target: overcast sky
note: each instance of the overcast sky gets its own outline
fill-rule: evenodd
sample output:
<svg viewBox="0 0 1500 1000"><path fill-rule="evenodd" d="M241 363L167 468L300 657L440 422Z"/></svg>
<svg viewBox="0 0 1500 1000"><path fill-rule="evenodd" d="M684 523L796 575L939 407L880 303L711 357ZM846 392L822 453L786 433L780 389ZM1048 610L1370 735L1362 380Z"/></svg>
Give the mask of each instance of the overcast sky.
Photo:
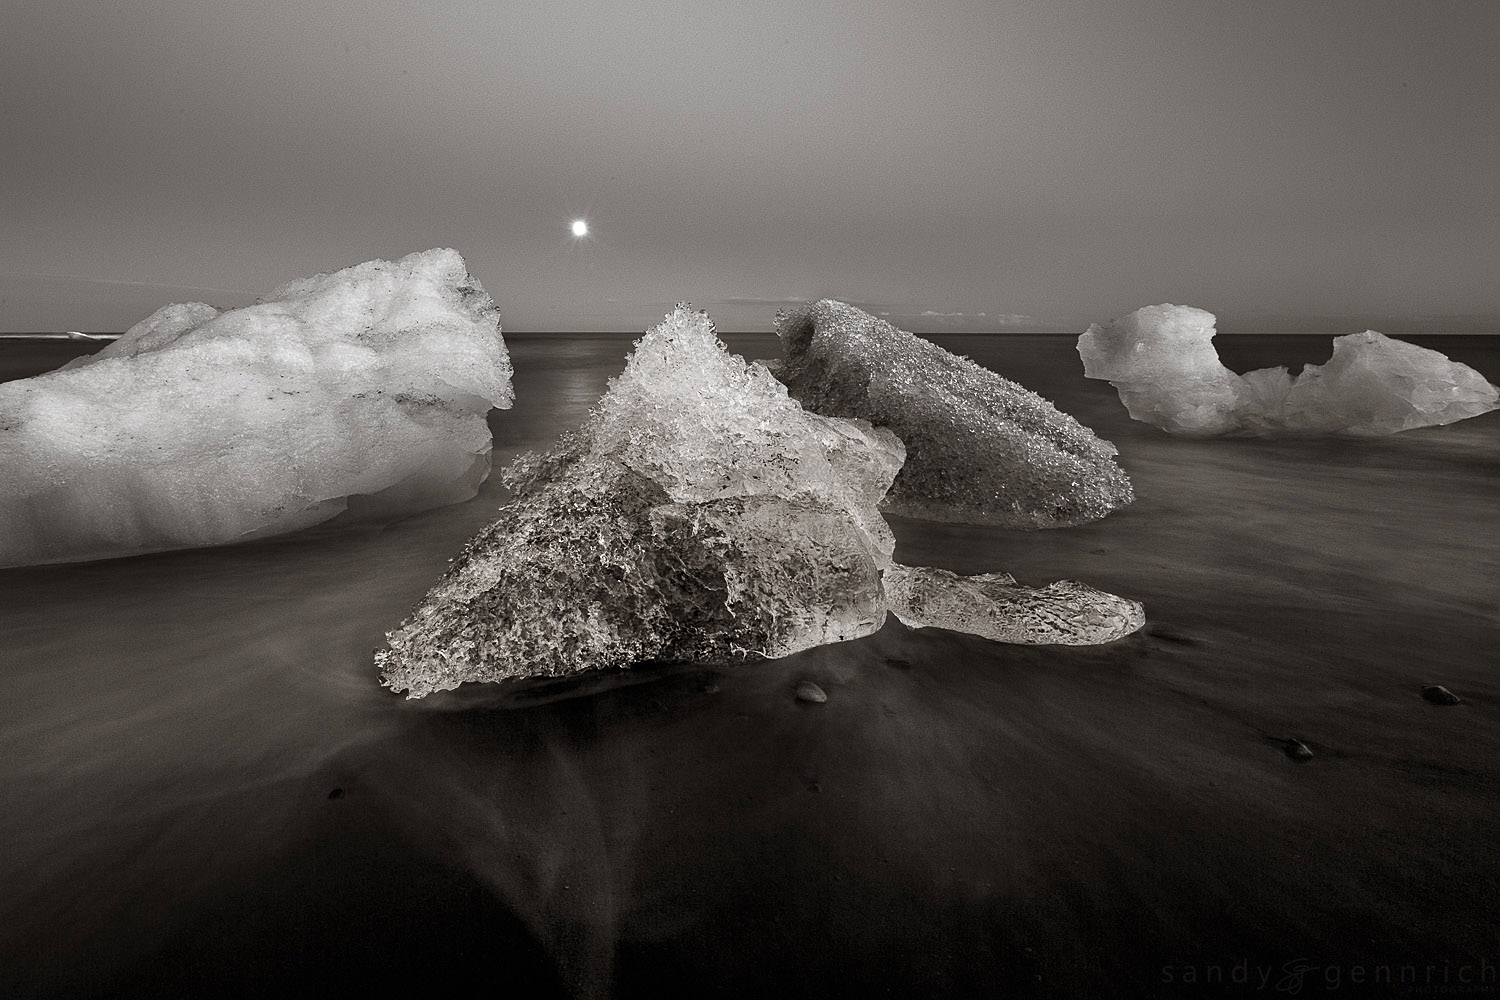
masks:
<svg viewBox="0 0 1500 1000"><path fill-rule="evenodd" d="M457 247L500 306L505 330L642 330L680 299L710 310L722 330L768 330L780 302L830 296L859 303L916 330L1076 329L1152 302L1192 303L1219 313L1223 332L1358 314L1409 326L1500 325L1500 2L1210 2L858 2L759 0L755 3L231 0L3 0L0 16L0 330L120 330L169 300L241 305L286 279L439 245ZM594 234L580 242L568 230L574 217L587 217Z"/></svg>

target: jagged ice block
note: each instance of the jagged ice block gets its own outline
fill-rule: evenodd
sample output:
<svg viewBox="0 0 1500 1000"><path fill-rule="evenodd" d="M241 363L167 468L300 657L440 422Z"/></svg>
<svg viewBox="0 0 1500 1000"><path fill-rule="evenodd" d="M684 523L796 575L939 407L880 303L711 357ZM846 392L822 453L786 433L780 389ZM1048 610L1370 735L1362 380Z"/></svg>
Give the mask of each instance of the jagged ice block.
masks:
<svg viewBox="0 0 1500 1000"><path fill-rule="evenodd" d="M1127 476L1113 461L1117 449L1042 397L970 361L847 304L827 299L778 315L777 328L784 356L766 364L805 408L824 415L862 419L893 429L907 446L907 461L882 507L887 512L942 521L986 524L1025 529L1067 526L1096 520L1133 501L1133 491Z"/></svg>
<svg viewBox="0 0 1500 1000"><path fill-rule="evenodd" d="M1324 365L1307 365L1294 380L1286 367L1259 369L1239 376L1223 365L1212 345L1216 319L1212 313L1192 307L1166 304L1144 307L1103 327L1094 323L1077 341L1086 377L1111 381L1132 417L1182 436L1267 436L1307 434L1385 435L1420 427L1447 424L1497 409L1500 392L1476 371L1433 350L1389 338L1373 331L1334 338L1332 358Z"/></svg>
<svg viewBox="0 0 1500 1000"><path fill-rule="evenodd" d="M387 516L471 498L489 471L488 409L512 405L511 369L494 305L454 250L436 249L391 262L380 260L282 285L254 306L222 312L202 302L165 306L104 349L48 374L0 386L0 566L91 559L162 549L219 544L291 531L324 521L346 510Z"/></svg>
<svg viewBox="0 0 1500 1000"><path fill-rule="evenodd" d="M563 675L650 660L698 661L781 655L874 632L884 623L889 602L882 576L903 572L891 562L895 540L877 508L906 456L895 433L860 422L806 412L765 369L726 352L706 314L681 306L645 335L582 427L545 454L521 456L503 475L517 498L475 537L375 658L384 684L413 698L476 681ZM929 605L910 599L908 623L964 628L961 601L949 600L931 622L922 617ZM1006 634L1052 643L1068 629L1019 624ZM969 618L991 620L1009 613L975 590ZM1038 608L1005 596L1006 606L1029 616Z"/></svg>
<svg viewBox="0 0 1500 1000"><path fill-rule="evenodd" d="M522 456L504 474L518 498L464 548L450 569L376 657L385 684L414 698L470 681L560 675L647 660L692 660L776 656L878 630L886 612L879 571L889 561L895 540L875 508L904 458L902 445L892 432L806 413L767 372L724 350L707 315L681 306L640 339L628 362L582 426L545 455Z"/></svg>

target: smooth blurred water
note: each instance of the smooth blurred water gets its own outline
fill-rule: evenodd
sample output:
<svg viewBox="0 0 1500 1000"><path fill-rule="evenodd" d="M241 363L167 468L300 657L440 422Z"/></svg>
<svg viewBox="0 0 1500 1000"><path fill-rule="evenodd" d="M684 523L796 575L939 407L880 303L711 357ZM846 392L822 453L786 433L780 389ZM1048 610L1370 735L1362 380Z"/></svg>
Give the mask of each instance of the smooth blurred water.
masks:
<svg viewBox="0 0 1500 1000"><path fill-rule="evenodd" d="M1026 533L894 519L899 561L971 572L1003 570L1032 585L1068 577L1144 601L1150 625L1140 636L1099 650L1019 649L940 632L899 630L773 663L645 675L648 684L522 709L480 690L407 702L379 688L369 655L506 497L495 476L471 502L384 525L317 530L249 545L0 573L0 976L17 995L252 994L310 977L381 992L465 967L479 980L600 994L658 985L816 988L819 973L922 991L954 990L998 969L1016 975L1013 993L1149 987L1152 965L1245 948L1352 947L1332 926L1398 928L1366 948L1473 955L1484 944L1483 885L1500 870L1488 832L1499 802L1500 414L1377 440L1182 441L1130 420L1108 384L1085 381L1070 336L935 338L1045 396L1116 444L1139 497L1131 508L1080 529ZM496 467L577 424L630 351L630 337L512 336L516 407L492 414ZM1220 354L1235 369L1327 359L1325 337L1219 337ZM80 353L78 345L0 343L0 379L36 374ZM1500 338L1412 338L1500 380ZM817 676L833 695L820 716L798 710L783 688L798 676ZM1446 683L1469 703L1439 711L1415 695L1422 682ZM1295 733L1320 755L1299 771L1273 743ZM726 336L748 358L775 354L772 335Z"/></svg>

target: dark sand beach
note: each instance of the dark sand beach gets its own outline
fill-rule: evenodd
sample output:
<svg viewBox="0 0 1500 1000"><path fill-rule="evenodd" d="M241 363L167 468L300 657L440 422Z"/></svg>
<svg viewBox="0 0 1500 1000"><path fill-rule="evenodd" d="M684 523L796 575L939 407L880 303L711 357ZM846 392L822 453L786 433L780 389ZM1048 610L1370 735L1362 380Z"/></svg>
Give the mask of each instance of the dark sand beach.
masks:
<svg viewBox="0 0 1500 1000"><path fill-rule="evenodd" d="M506 496L494 476L474 501L382 526L330 527L242 546L0 572L0 992L17 997L272 996L303 989L334 996L1360 996L1500 993L1500 846L1493 833L1500 806L1500 413L1378 440L1184 441L1130 420L1108 384L1085 381L1070 336L934 338L1041 393L1116 444L1139 497L1130 508L1083 528L1023 533L892 518L901 563L1009 573L1032 586L1070 577L1144 602L1149 624L1131 638L1101 647L1019 647L891 622L876 635L775 661L711 666L651 665L566 685L474 687L410 702L379 688L369 655ZM576 425L630 350L625 336L510 336L517 405L492 415L496 466ZM1220 355L1235 369L1327 359L1328 338L1219 337ZM0 345L0 378L36 374L80 352L78 344ZM1500 380L1500 337L1412 338ZM774 354L771 335L725 336L747 358ZM1464 700L1449 707L1424 701L1421 686L1442 683ZM827 690L826 705L793 698L804 678ZM1285 752L1291 738L1313 751L1305 761Z"/></svg>

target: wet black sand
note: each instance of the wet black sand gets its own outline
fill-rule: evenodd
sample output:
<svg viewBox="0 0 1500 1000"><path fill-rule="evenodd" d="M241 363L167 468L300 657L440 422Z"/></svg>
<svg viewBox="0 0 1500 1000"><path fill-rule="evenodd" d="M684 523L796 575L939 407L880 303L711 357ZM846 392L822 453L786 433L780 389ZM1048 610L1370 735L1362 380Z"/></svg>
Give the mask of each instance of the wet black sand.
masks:
<svg viewBox="0 0 1500 1000"><path fill-rule="evenodd" d="M1500 924L1491 916L1500 879L1500 681L1494 641L1500 622L1500 414L1373 442L1179 442L1127 420L1108 386L1083 381L1066 338L1000 342L944 341L1051 397L1118 445L1140 496L1133 508L1082 529L1020 534L894 519L902 562L1009 571L1030 584L1069 576L1146 602L1147 629L1109 647L1025 648L891 623L880 634L777 661L718 668L646 667L581 689L471 689L408 703L376 687L367 654L502 497L496 483L471 504L378 528L331 530L223 550L0 572L0 836L0 978L19 996L262 996L311 987L327 995L994 996L1403 995L1499 990ZM516 338L517 410L494 417L499 459L576 423L629 348L619 337L562 343ZM1488 338L1440 346L1500 380L1500 351ZM1226 341L1253 367L1288 360L1286 343ZM1447 708L1422 700L1420 685L1441 682L1465 700ZM802 678L829 692L822 706L794 700ZM769 338L729 338L737 351L768 354ZM1293 737L1314 751L1304 762L1283 752Z"/></svg>

